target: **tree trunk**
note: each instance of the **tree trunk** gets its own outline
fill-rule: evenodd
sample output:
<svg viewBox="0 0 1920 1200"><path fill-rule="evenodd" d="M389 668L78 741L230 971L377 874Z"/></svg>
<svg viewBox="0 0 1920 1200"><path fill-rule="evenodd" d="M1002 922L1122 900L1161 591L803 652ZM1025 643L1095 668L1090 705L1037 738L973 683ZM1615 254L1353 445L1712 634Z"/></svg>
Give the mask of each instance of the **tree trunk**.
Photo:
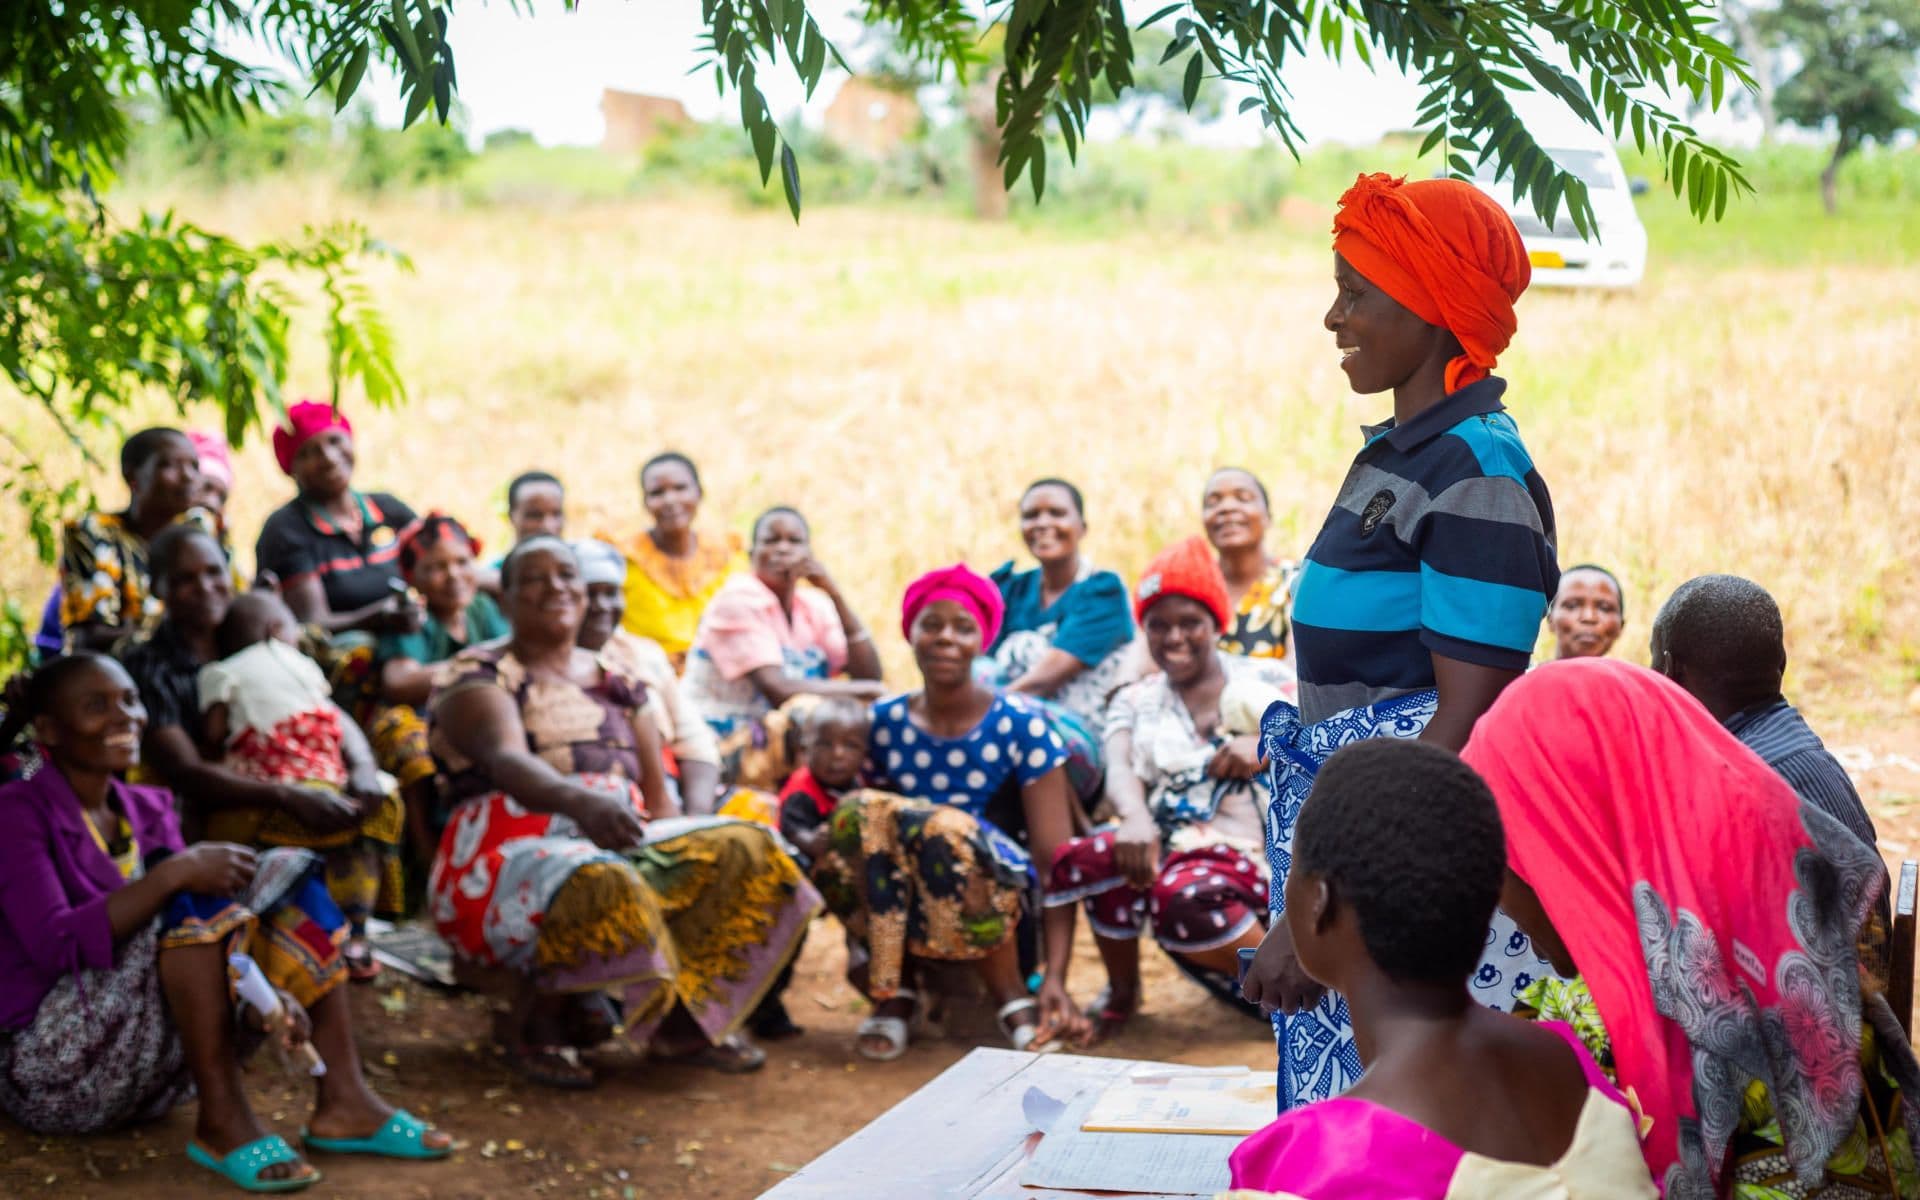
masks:
<svg viewBox="0 0 1920 1200"><path fill-rule="evenodd" d="M976 216L981 220L1004 221L1009 213L1009 202L999 158L1001 149L1001 133L997 119L995 96L999 78L1004 68L986 71L968 90L963 102L970 138L970 164L973 183Z"/></svg>
<svg viewBox="0 0 1920 1200"><path fill-rule="evenodd" d="M1837 212L1836 186L1837 174L1842 161L1852 148L1849 139L1843 134L1837 141L1832 154L1820 177L1822 202L1827 216L1834 216Z"/></svg>

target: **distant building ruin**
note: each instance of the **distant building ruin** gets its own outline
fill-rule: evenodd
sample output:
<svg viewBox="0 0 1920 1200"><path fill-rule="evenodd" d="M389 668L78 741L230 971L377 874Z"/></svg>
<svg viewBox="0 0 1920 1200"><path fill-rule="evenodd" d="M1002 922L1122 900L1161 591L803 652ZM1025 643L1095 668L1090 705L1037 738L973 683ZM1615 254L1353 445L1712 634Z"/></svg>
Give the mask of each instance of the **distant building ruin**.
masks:
<svg viewBox="0 0 1920 1200"><path fill-rule="evenodd" d="M912 92L858 77L847 80L824 113L825 132L831 140L849 149L877 158L884 157L919 130L924 115Z"/></svg>
<svg viewBox="0 0 1920 1200"><path fill-rule="evenodd" d="M630 153L640 150L667 131L691 126L694 122L680 100L605 88L600 105L605 121L601 148L607 152Z"/></svg>

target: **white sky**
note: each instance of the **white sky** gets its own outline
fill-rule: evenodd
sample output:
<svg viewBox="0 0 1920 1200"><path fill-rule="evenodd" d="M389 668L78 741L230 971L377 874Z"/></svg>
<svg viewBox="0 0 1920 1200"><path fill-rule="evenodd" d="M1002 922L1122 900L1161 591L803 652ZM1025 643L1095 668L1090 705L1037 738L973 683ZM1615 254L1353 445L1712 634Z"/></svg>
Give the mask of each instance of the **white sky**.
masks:
<svg viewBox="0 0 1920 1200"><path fill-rule="evenodd" d="M450 27L468 131L476 140L500 128L526 129L547 145L597 144L604 128L598 105L604 87L679 98L696 118L737 120L737 97L718 93L711 70L688 74L699 60L700 0L596 0L571 13L551 6L532 16L518 15L509 4L462 7ZM1316 53L1293 63L1286 74L1296 119L1308 141L1372 142L1386 131L1411 126L1420 92L1415 83L1389 66L1376 74L1352 60L1337 66ZM864 60L858 20L821 2L813 9L827 36L856 67ZM785 60L759 76L776 118L783 119L803 102L803 91ZM1236 115L1237 95L1220 123L1199 134L1200 140L1251 143L1267 136L1256 114ZM397 123L402 110L393 78L371 71L361 90L384 120ZM832 67L804 112L813 124L837 91L842 77ZM1734 132L1723 117L1695 122L1708 137L1725 137Z"/></svg>
<svg viewBox="0 0 1920 1200"><path fill-rule="evenodd" d="M700 0L601 0L572 12L551 9L521 17L504 4L461 8L449 28L459 77L459 96L470 132L478 137L502 128L528 129L544 144L597 144L604 129L598 106L603 87L679 98L697 119L737 119L737 97L718 93L711 71L687 74L699 60ZM1317 56L1297 64L1288 74L1301 127L1311 140L1372 141L1385 131L1411 124L1419 94L1412 82L1396 74L1375 76L1354 64L1342 69ZM777 67L760 71L760 83L777 118L783 118L803 102L803 90L785 59ZM863 61L859 22L821 3L813 9L829 38L856 67ZM370 74L362 89L384 120L397 120L401 110L392 80ZM832 66L805 112L815 122L844 77ZM1257 114L1248 114L1216 132L1230 140L1253 140L1262 134Z"/></svg>

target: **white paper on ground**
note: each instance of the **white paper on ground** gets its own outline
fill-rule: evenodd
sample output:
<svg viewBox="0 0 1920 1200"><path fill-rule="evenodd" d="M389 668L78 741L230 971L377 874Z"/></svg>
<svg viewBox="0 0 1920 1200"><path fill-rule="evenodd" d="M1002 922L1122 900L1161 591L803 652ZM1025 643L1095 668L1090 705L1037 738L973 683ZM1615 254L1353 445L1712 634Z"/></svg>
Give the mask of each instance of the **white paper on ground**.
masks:
<svg viewBox="0 0 1920 1200"><path fill-rule="evenodd" d="M1241 1138L1211 1135L1086 1133L1079 1128L1099 1096L1094 1092L1076 1097L1052 1123L1053 1132L1044 1137L1020 1179L1022 1186L1075 1190L1089 1190L1211 1196L1228 1189L1231 1183L1228 1157Z"/></svg>

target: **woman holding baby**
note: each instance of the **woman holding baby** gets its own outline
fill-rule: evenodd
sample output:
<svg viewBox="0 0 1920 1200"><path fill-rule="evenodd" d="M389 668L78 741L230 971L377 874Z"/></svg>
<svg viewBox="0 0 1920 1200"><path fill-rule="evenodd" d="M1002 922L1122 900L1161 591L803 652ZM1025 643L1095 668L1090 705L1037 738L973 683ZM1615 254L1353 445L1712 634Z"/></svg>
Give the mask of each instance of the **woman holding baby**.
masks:
<svg viewBox="0 0 1920 1200"><path fill-rule="evenodd" d="M156 537L148 556L156 593L168 607L151 636L127 649L121 658L139 689L149 715L143 745L145 775L189 799L185 817L191 834L258 846L292 846L314 850L324 860L327 887L352 928L344 951L350 973L363 980L379 973L363 935L368 917L400 913L404 899L398 855L404 831L404 806L377 773L364 735L332 702L318 667L292 647L293 617L279 600L257 592L235 601L224 555L212 538L194 526L179 525Z"/></svg>

